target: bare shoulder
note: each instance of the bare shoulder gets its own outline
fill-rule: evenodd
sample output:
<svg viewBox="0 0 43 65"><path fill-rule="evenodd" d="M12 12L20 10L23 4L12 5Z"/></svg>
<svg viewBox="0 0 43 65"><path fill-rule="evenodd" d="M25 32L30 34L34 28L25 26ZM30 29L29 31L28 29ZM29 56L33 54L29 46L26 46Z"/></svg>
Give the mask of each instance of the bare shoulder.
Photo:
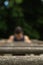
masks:
<svg viewBox="0 0 43 65"><path fill-rule="evenodd" d="M9 39L13 39L14 37L14 35L11 35L9 38Z"/></svg>
<svg viewBox="0 0 43 65"><path fill-rule="evenodd" d="M24 34L24 38L27 39L28 38L29 40L29 36L25 35Z"/></svg>
<svg viewBox="0 0 43 65"><path fill-rule="evenodd" d="M25 35L24 38L25 38L25 42L31 43L31 41L29 37L30 36Z"/></svg>

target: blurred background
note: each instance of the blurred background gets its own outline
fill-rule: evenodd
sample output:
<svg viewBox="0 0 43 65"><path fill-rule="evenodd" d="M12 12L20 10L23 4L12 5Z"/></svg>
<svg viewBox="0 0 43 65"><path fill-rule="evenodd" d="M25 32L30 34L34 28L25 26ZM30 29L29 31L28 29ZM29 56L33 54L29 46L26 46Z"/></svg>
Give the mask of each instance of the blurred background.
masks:
<svg viewBox="0 0 43 65"><path fill-rule="evenodd" d="M24 34L28 35L31 39L36 39L43 40L43 0L0 0L0 39L6 38L4 39L6 39L15 32L14 31L14 30L16 26L21 26L23 28Z"/></svg>

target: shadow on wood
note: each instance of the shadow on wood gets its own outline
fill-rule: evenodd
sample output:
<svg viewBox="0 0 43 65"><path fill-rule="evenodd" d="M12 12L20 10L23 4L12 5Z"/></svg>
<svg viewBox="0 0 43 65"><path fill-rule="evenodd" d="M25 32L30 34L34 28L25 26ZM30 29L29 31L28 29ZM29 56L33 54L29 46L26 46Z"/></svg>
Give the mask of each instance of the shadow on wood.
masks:
<svg viewBox="0 0 43 65"><path fill-rule="evenodd" d="M10 54L20 55L21 53L21 55L24 54L33 54L31 53L35 54L39 54L43 53L43 44L33 44L35 43L30 44L22 42L17 42L19 43L15 42L16 43L7 43L3 45L0 46L0 54L7 54L5 53Z"/></svg>

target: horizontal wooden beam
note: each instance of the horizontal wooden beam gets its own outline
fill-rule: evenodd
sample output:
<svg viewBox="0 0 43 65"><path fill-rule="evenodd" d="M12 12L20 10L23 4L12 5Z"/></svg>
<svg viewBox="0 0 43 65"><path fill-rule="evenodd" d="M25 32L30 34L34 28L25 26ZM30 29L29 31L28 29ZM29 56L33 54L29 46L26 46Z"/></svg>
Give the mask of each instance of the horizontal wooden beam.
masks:
<svg viewBox="0 0 43 65"><path fill-rule="evenodd" d="M41 44L43 43L43 41L34 39L32 39L30 40L34 43Z"/></svg>
<svg viewBox="0 0 43 65"><path fill-rule="evenodd" d="M18 42L20 43L5 43L5 44L0 46L0 54L7 54L5 53L10 54L19 54L17 55L22 54L31 54L31 53L35 54L39 54L43 53L43 44L32 44L34 43L30 44L21 42L23 43Z"/></svg>
<svg viewBox="0 0 43 65"><path fill-rule="evenodd" d="M0 43L0 47L13 47L11 46L16 47L26 47L33 46L31 47L35 46L39 46L37 47L43 46L43 43L37 44L39 43L32 43L20 42L15 42L9 43L5 42L7 43Z"/></svg>
<svg viewBox="0 0 43 65"><path fill-rule="evenodd" d="M38 56L0 56L0 65L43 65L43 55L41 56L42 55Z"/></svg>

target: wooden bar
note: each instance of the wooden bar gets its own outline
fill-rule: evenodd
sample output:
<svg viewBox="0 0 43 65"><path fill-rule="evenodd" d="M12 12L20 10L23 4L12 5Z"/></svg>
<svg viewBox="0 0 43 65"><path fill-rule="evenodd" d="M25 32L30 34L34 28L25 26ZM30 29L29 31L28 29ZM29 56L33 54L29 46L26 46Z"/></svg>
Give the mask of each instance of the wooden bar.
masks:
<svg viewBox="0 0 43 65"><path fill-rule="evenodd" d="M38 56L33 56L29 55L31 56L0 56L0 65L43 65L43 55L41 56L42 55Z"/></svg>
<svg viewBox="0 0 43 65"><path fill-rule="evenodd" d="M34 43L31 44L22 42L16 43L17 42L13 43L7 43L3 45L0 46L0 54L7 54L5 53L10 54L15 54L16 56L16 54L20 55L25 54L32 54L30 53L37 54L42 54L43 52L43 44L32 44Z"/></svg>

